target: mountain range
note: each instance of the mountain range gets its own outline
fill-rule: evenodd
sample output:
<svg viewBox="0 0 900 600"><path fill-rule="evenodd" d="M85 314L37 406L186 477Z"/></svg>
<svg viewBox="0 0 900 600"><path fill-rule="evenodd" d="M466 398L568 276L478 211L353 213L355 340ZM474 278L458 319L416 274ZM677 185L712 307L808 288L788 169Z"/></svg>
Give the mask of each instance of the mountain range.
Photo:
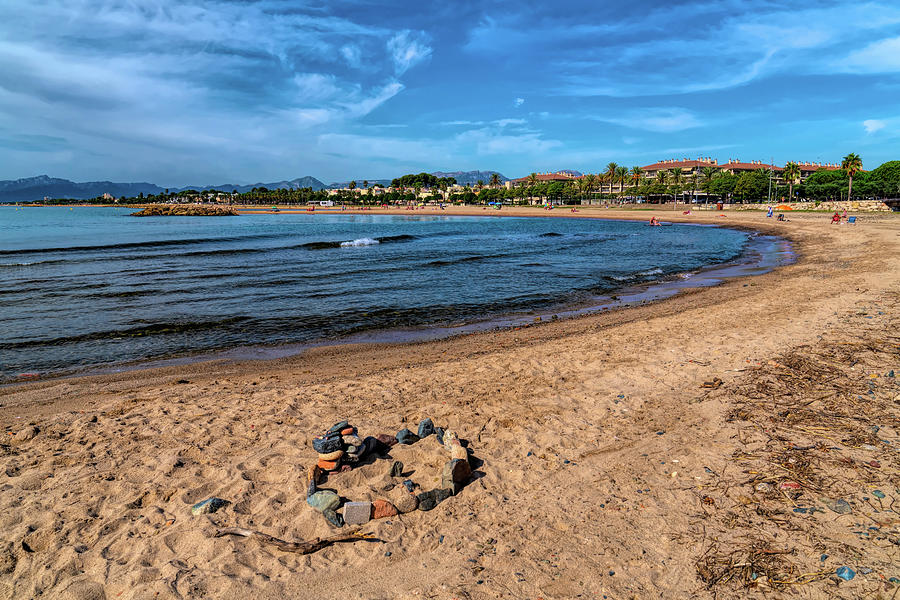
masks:
<svg viewBox="0 0 900 600"><path fill-rule="evenodd" d="M155 184L144 182L123 182L95 181L78 183L65 179L41 175L40 176L9 180L0 180L0 203L39 201L46 198L92 199L107 193L116 197L135 197L142 193L146 195L156 195L166 191L175 192L191 189L198 190L208 190L213 189L225 192L235 190L241 194L255 187L264 187L268 189L298 189L307 187L317 190L347 187L349 182L338 182L327 185L312 176L306 176L294 179L268 183L257 183L250 185L227 184L198 186L174 187L165 188ZM432 174L438 177L454 177L460 185L473 184L480 180L489 183L492 174L497 173L501 182L507 181L506 177L496 171L466 171L444 172L439 171ZM391 179L369 180L370 186L379 183L386 187L390 185ZM357 181L357 188L362 188L362 179Z"/></svg>

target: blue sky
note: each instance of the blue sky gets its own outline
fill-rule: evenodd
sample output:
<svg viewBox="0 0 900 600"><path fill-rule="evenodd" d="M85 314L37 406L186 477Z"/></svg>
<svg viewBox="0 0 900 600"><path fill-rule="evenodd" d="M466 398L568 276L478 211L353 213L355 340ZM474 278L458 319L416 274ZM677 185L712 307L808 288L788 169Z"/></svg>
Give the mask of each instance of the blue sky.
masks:
<svg viewBox="0 0 900 600"><path fill-rule="evenodd" d="M429 2L174 0L6 0L0 25L0 180L44 173L76 180L149 181L170 186L271 181L311 174L325 181L389 178L416 171L494 169L510 177L565 168L598 173L610 160L630 166L679 157L838 161L849 152L859 152L867 169L900 156L900 6L895 3L821 2L808 4L740 1L694 2L591 2L481 1Z"/></svg>

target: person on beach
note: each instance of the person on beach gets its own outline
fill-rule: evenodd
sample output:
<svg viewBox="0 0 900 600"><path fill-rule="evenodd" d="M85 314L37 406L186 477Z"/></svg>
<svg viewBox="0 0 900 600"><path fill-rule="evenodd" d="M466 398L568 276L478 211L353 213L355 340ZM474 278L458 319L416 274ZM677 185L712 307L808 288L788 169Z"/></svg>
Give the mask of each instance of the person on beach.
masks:
<svg viewBox="0 0 900 600"><path fill-rule="evenodd" d="M771 218L773 215L773 208L772 206L768 206L767 208L767 212L766 216L767 218Z"/></svg>
<svg viewBox="0 0 900 600"><path fill-rule="evenodd" d="M842 222L841 221L841 217L840 213L836 211L833 216L831 223L833 224Z"/></svg>

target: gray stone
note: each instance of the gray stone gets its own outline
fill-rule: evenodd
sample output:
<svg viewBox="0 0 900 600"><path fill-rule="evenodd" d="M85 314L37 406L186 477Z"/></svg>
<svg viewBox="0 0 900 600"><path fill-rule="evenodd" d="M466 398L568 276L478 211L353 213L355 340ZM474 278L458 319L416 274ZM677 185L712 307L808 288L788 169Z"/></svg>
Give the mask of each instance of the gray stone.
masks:
<svg viewBox="0 0 900 600"><path fill-rule="evenodd" d="M330 523L334 526L339 528L344 526L344 522L342 516L333 509L329 509L324 511L323 510L323 515L329 523Z"/></svg>
<svg viewBox="0 0 900 600"><path fill-rule="evenodd" d="M404 466L402 462L396 460L391 467L390 475L393 477L398 477L402 475Z"/></svg>
<svg viewBox="0 0 900 600"><path fill-rule="evenodd" d="M327 490L323 490L315 493L308 497L307 500L308 505L320 512L324 512L327 510L335 510L340 504L340 498L337 493Z"/></svg>
<svg viewBox="0 0 900 600"><path fill-rule="evenodd" d="M342 450L342 439L340 435L336 434L331 434L333 435L313 438L312 444L315 451L320 454L328 454L337 451Z"/></svg>
<svg viewBox="0 0 900 600"><path fill-rule="evenodd" d="M436 507L439 503L448 498L452 495L452 491L448 489L436 489L418 494L418 509L424 511L428 511Z"/></svg>
<svg viewBox="0 0 900 600"><path fill-rule="evenodd" d="M342 430L348 428L349 424L348 420L344 420L337 423L330 428L327 433L338 433Z"/></svg>
<svg viewBox="0 0 900 600"><path fill-rule="evenodd" d="M435 433L435 428L431 419L430 418L426 418L419 423L418 430L417 434L419 438L424 438Z"/></svg>
<svg viewBox="0 0 900 600"><path fill-rule="evenodd" d="M396 437L399 444L409 445L419 441L420 437L413 433L408 429L403 429L397 433Z"/></svg>
<svg viewBox="0 0 900 600"><path fill-rule="evenodd" d="M371 518L372 510L372 506L371 502L346 502L343 508L343 516L344 522L348 525L361 525L367 523Z"/></svg>
<svg viewBox="0 0 900 600"><path fill-rule="evenodd" d="M196 516L197 515L214 513L230 503L229 501L215 497L211 497L192 506L191 513Z"/></svg>
<svg viewBox="0 0 900 600"><path fill-rule="evenodd" d="M471 477L471 469L467 460L453 459L444 464L442 475L442 481L441 488L448 489L455 495L463 488L462 484Z"/></svg>

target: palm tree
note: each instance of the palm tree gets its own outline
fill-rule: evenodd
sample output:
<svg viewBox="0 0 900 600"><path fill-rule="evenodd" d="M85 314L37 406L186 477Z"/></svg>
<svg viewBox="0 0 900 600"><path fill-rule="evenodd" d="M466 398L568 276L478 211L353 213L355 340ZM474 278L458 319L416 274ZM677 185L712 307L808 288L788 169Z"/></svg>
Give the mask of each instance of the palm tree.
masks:
<svg viewBox="0 0 900 600"><path fill-rule="evenodd" d="M677 194L680 193L680 187L683 183L683 176L681 168L670 168L670 175L669 179L673 187L673 200L674 204L673 209L677 211Z"/></svg>
<svg viewBox="0 0 900 600"><path fill-rule="evenodd" d="M500 186L500 184L499 175L496 173L492 173L491 177L490 178L490 183L491 187L495 188Z"/></svg>
<svg viewBox="0 0 900 600"><path fill-rule="evenodd" d="M613 184L616 178L616 174L618 167L617 163L613 162L609 162L606 168L605 175L606 180L609 184L609 192L611 197L613 192L612 190Z"/></svg>
<svg viewBox="0 0 900 600"><path fill-rule="evenodd" d="M785 166L783 172L783 177L789 184L789 200L793 202L793 185L800 179L801 173L799 165L795 161L790 161Z"/></svg>
<svg viewBox="0 0 900 600"><path fill-rule="evenodd" d="M592 193L596 185L596 181L597 179L596 175L588 173L583 177L585 182L589 198L589 201L592 196Z"/></svg>
<svg viewBox="0 0 900 600"><path fill-rule="evenodd" d="M620 166L616 168L616 174L615 178L620 187L620 192L624 195L625 184L628 178L629 173L629 169L624 166Z"/></svg>
<svg viewBox="0 0 900 600"><path fill-rule="evenodd" d="M364 180L363 183L364 188L368 191L369 183L367 180Z"/></svg>
<svg viewBox="0 0 900 600"><path fill-rule="evenodd" d="M353 181L351 181L348 186L351 191L355 189L357 184L355 180Z"/></svg>
<svg viewBox="0 0 900 600"><path fill-rule="evenodd" d="M856 153L851 153L844 157L841 166L841 168L847 171L849 176L848 197L848 202L851 198L853 177L858 171L862 170L862 162L860 157Z"/></svg>
<svg viewBox="0 0 900 600"><path fill-rule="evenodd" d="M640 186L644 173L643 169L638 166L633 166L630 172L631 180L635 188L637 188Z"/></svg>

